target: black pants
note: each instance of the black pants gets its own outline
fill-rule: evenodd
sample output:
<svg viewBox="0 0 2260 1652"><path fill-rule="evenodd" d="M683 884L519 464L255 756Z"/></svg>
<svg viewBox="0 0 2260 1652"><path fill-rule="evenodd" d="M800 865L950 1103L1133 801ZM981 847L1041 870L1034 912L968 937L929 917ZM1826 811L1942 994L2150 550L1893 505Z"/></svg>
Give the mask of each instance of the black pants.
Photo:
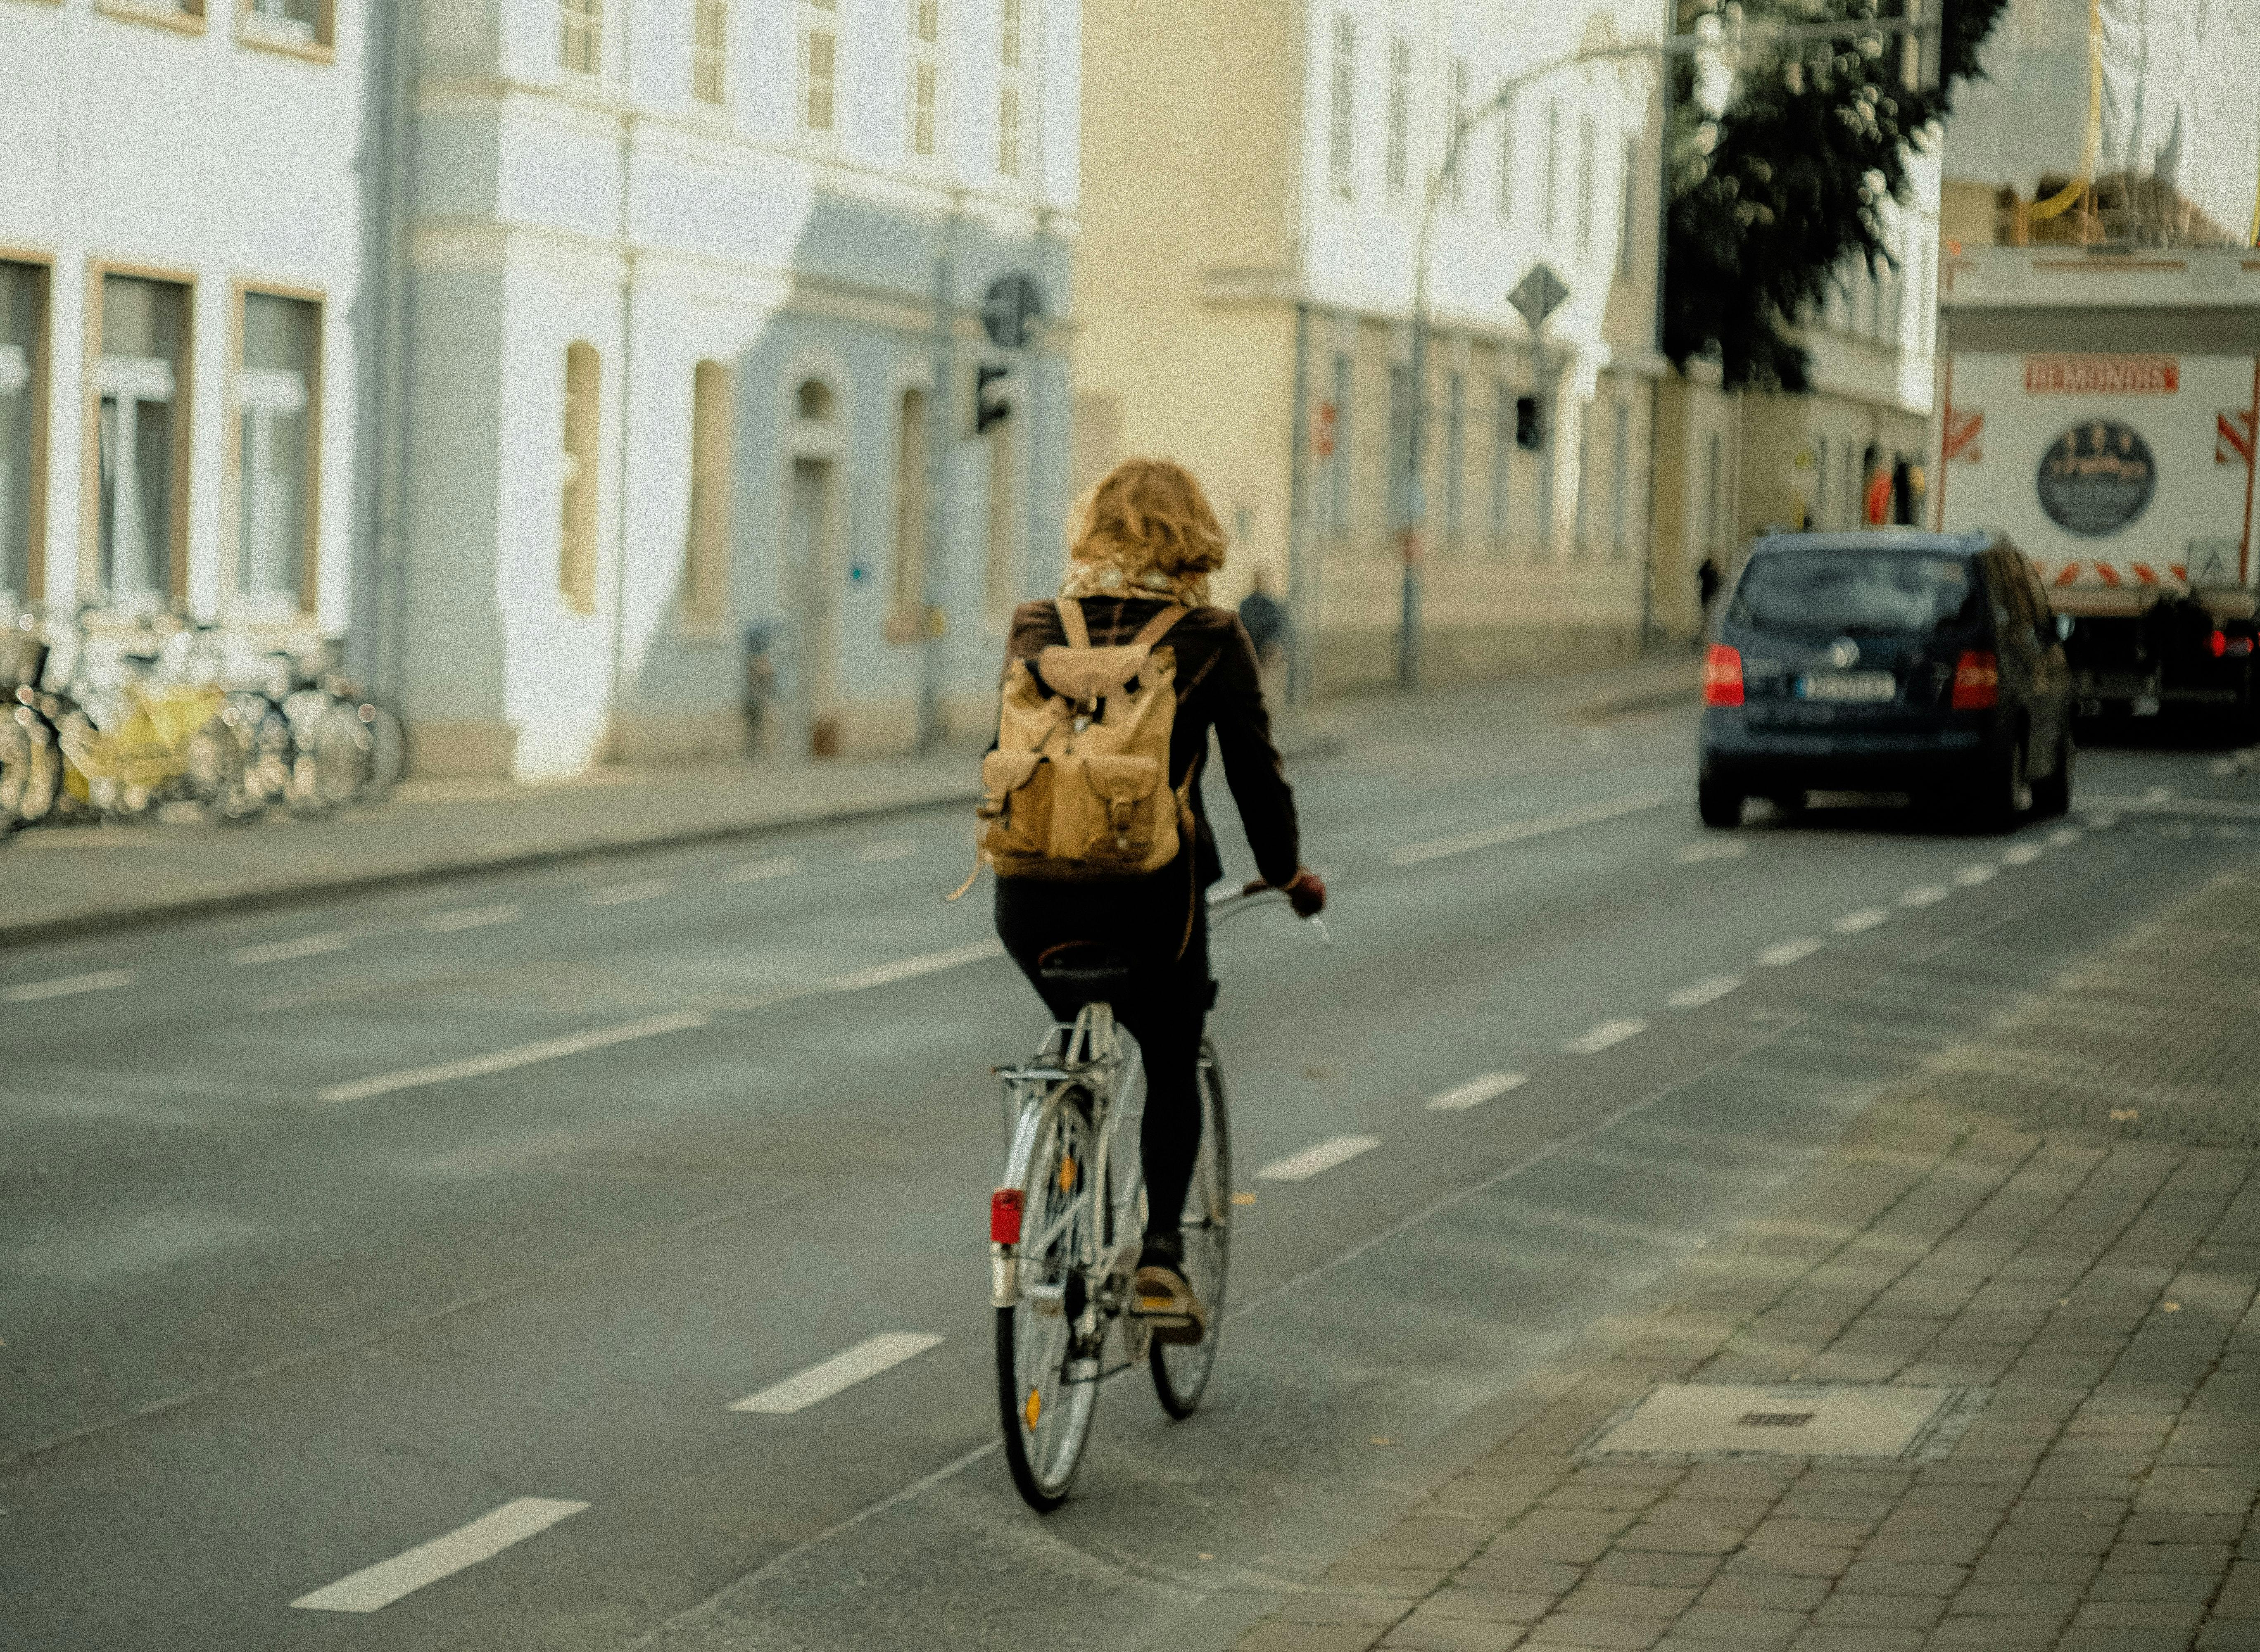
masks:
<svg viewBox="0 0 2260 1652"><path fill-rule="evenodd" d="M1137 1040L1143 1058L1147 1091L1140 1148L1148 1201L1148 1235L1169 1235L1177 1232L1198 1148L1202 1125L1198 1084L1198 1063L1205 1016L1216 995L1209 970L1206 904L1195 888L1189 862L1183 859L1146 877L1085 883L998 878L994 914L998 936L1057 1019L1069 1020L1082 1005L1078 998L1048 988L1039 975L1040 960L1049 949L1074 941L1101 942L1134 962L1134 985L1112 1004L1118 1021Z"/></svg>

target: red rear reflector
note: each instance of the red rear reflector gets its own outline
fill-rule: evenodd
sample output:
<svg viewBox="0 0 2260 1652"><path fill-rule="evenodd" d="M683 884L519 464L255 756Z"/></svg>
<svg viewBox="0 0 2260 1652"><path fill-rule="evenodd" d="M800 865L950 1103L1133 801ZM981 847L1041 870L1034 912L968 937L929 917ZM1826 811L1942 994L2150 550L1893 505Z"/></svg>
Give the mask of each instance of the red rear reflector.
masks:
<svg viewBox="0 0 2260 1652"><path fill-rule="evenodd" d="M2224 632L2217 629L2211 633L2208 644L2210 652L2215 659L2223 657L2228 651L2228 639Z"/></svg>
<svg viewBox="0 0 2260 1652"><path fill-rule="evenodd" d="M1955 672L1951 699L1952 710L1988 709L1999 704L1999 672L1997 657L1991 652L1967 650L1962 653Z"/></svg>
<svg viewBox="0 0 2260 1652"><path fill-rule="evenodd" d="M1020 1237L1023 1209L1023 1194L1019 1189L1003 1188L993 1191L991 1206L991 1242L1006 1245L1017 1245Z"/></svg>
<svg viewBox="0 0 2260 1652"><path fill-rule="evenodd" d="M1707 706L1741 706L1744 703L1744 685L1741 659L1738 650L1726 644L1711 645L1703 669L1703 704Z"/></svg>

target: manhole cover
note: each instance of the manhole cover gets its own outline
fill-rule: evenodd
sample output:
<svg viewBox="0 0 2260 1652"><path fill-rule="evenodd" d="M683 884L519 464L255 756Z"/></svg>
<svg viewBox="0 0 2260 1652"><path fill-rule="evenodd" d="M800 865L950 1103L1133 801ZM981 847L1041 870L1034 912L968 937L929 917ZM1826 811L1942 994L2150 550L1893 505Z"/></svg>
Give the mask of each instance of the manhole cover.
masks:
<svg viewBox="0 0 2260 1652"><path fill-rule="evenodd" d="M1674 1384L1657 1387L1610 1420L1580 1448L1580 1455L1601 1457L1792 1455L1895 1459L1943 1455L1983 1404L1988 1391L1965 1388L1833 1384L1738 1385Z"/></svg>

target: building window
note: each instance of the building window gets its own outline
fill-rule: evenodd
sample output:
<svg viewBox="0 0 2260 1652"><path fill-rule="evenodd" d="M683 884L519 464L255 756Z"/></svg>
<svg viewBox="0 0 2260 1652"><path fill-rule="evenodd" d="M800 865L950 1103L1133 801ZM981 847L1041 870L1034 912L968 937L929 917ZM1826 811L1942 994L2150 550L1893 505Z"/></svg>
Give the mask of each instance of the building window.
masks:
<svg viewBox="0 0 2260 1652"><path fill-rule="evenodd" d="M1409 171L1409 135L1412 46L1408 38L1399 33L1391 39L1390 61L1386 175L1388 190L1391 200L1401 198L1407 188Z"/></svg>
<svg viewBox="0 0 2260 1652"><path fill-rule="evenodd" d="M188 424L189 289L182 284L106 275L102 285L101 353L96 366L97 424L96 583L114 606L128 610L154 608L185 592L182 538Z"/></svg>
<svg viewBox="0 0 2260 1652"><path fill-rule="evenodd" d="M142 18L151 21L201 31L205 15L205 0L102 0L101 9L120 15Z"/></svg>
<svg viewBox="0 0 2260 1652"><path fill-rule="evenodd" d="M1627 137L1621 145L1620 188L1620 213L1618 275L1627 281L1634 275L1638 218L1638 151L1636 140Z"/></svg>
<svg viewBox="0 0 2260 1652"><path fill-rule="evenodd" d="M1453 373L1448 379L1446 416L1444 536L1447 547L1455 553L1461 547L1464 527L1463 505L1465 454L1465 400L1463 375Z"/></svg>
<svg viewBox="0 0 2260 1652"><path fill-rule="evenodd" d="M1410 516L1409 469L1411 428L1411 377L1408 365L1392 362L1390 369L1388 413L1389 426L1387 490L1388 529L1392 536L1405 528Z"/></svg>
<svg viewBox="0 0 2260 1652"><path fill-rule="evenodd" d="M1557 226L1560 162L1561 104L1558 98L1552 98L1547 104L1541 226L1542 234L1550 238L1556 233Z"/></svg>
<svg viewBox="0 0 2260 1652"><path fill-rule="evenodd" d="M1591 254L1594 234L1597 154L1595 122L1590 113L1580 117L1576 230L1577 252L1581 257Z"/></svg>
<svg viewBox="0 0 2260 1652"><path fill-rule="evenodd" d="M1353 197L1354 157L1354 102L1355 57L1355 22L1352 17L1344 12L1334 18L1329 131L1329 161L1332 189L1336 197L1346 200Z"/></svg>
<svg viewBox="0 0 2260 1652"><path fill-rule="evenodd" d="M593 76L599 72L602 22L601 0L562 0L560 10L561 27L560 65L566 72Z"/></svg>
<svg viewBox="0 0 2260 1652"><path fill-rule="evenodd" d="M333 42L333 0L243 0L239 31L244 38L262 43L304 48L328 48ZM201 16L202 5L195 12Z"/></svg>
<svg viewBox="0 0 2260 1652"><path fill-rule="evenodd" d="M699 627L719 626L726 614L731 519L733 499L733 374L723 362L701 360L694 368L689 512L685 546L683 599L683 619Z"/></svg>
<svg viewBox="0 0 2260 1652"><path fill-rule="evenodd" d="M1022 142L1024 32L1023 7L1027 0L1001 0L1001 18L998 167L1000 176L1015 179L1022 175Z"/></svg>
<svg viewBox="0 0 2260 1652"><path fill-rule="evenodd" d="M1499 224L1507 225L1513 222L1515 195L1514 185L1515 149L1514 129L1514 111L1511 104L1501 111L1497 162L1498 169L1496 207Z"/></svg>
<svg viewBox="0 0 2260 1652"><path fill-rule="evenodd" d="M1450 156L1462 128L1470 118L1467 65L1463 60L1453 59L1448 73L1447 119L1445 132L1446 155ZM1469 162L1467 156L1460 155L1453 166L1449 187L1451 206L1455 211L1463 209L1465 201L1464 180Z"/></svg>
<svg viewBox="0 0 2260 1652"><path fill-rule="evenodd" d="M826 134L835 131L835 93L837 76L837 0L800 0L800 93L798 111L801 128L807 132Z"/></svg>
<svg viewBox="0 0 2260 1652"><path fill-rule="evenodd" d="M1490 526L1493 555L1503 554L1511 537L1512 460L1515 449L1516 397L1510 384L1501 380L1495 387L1495 407L1490 484Z"/></svg>
<svg viewBox="0 0 2260 1652"><path fill-rule="evenodd" d="M728 0L695 0L691 88L694 100L719 106L726 102L728 15Z"/></svg>
<svg viewBox="0 0 2260 1652"><path fill-rule="evenodd" d="M910 641L926 634L924 584L927 526L927 456L928 444L926 397L921 390L905 390L899 405L898 443L897 505L891 589L892 633L898 641Z"/></svg>
<svg viewBox="0 0 2260 1652"><path fill-rule="evenodd" d="M248 611L294 614L311 609L314 553L320 307L313 302L248 292L243 297L241 361L237 374L238 442L238 547L236 593Z"/></svg>
<svg viewBox="0 0 2260 1652"><path fill-rule="evenodd" d="M909 111L908 131L910 154L919 158L933 158L937 147L937 114L940 66L939 33L940 0L911 0Z"/></svg>
<svg viewBox="0 0 2260 1652"><path fill-rule="evenodd" d="M11 619L13 609L41 595L42 483L45 470L44 403L48 271L42 266L0 261L0 624Z"/></svg>
<svg viewBox="0 0 2260 1652"><path fill-rule="evenodd" d="M1336 353L1333 364L1333 404L1334 411L1332 453L1326 459L1327 472L1326 494L1329 500L1329 526L1335 539L1347 539L1351 528L1351 462L1353 364L1348 353Z"/></svg>
<svg viewBox="0 0 2260 1652"><path fill-rule="evenodd" d="M564 368L559 567L559 589L570 608L578 613L591 614L596 609L599 405L599 354L590 344L578 340L567 347Z"/></svg>
<svg viewBox="0 0 2260 1652"><path fill-rule="evenodd" d="M1620 400L1613 407L1613 481L1611 535L1613 554L1621 560L1629 554L1631 471L1631 408Z"/></svg>

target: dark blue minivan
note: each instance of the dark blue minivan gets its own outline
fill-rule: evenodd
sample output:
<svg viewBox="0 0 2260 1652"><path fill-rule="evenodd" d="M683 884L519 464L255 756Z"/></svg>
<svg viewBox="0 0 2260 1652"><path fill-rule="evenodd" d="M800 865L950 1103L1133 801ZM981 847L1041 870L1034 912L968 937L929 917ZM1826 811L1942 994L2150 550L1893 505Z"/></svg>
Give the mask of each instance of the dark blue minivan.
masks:
<svg viewBox="0 0 2260 1652"><path fill-rule="evenodd" d="M1959 812L1986 829L2006 829L2029 812L2060 813L2070 808L2073 771L2070 676L2055 616L2030 562L1999 535L1873 532L1775 535L1756 541L1720 613L1705 665L1699 775L1699 816L1708 827L1737 826L1747 797L1763 796L1786 810L1802 807L1810 790L1906 793L1917 805Z"/></svg>

